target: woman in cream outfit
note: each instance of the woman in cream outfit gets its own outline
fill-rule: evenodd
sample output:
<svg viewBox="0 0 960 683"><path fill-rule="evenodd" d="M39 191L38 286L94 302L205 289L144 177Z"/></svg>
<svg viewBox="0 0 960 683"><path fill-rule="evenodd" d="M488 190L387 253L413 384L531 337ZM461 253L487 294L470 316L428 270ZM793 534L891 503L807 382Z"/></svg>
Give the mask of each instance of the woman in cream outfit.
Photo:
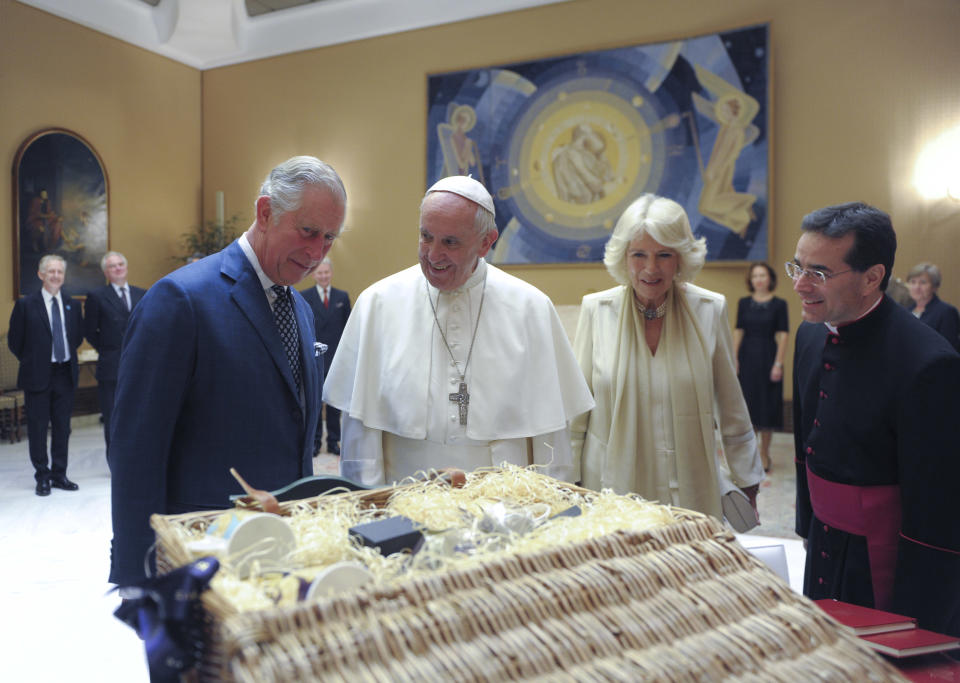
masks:
<svg viewBox="0 0 960 683"><path fill-rule="evenodd" d="M611 488L620 493L632 491L652 500L696 510L718 517L722 515L721 495L740 499L740 510L756 515L756 491L764 475L751 422L736 374L725 297L690 283L705 262L705 239L695 240L683 207L671 200L647 194L634 201L621 216L606 247L604 263L619 287L584 296L573 349L595 398L596 407L572 423L573 455L580 455L583 485L594 489ZM722 436L724 462L715 444L716 426Z"/></svg>

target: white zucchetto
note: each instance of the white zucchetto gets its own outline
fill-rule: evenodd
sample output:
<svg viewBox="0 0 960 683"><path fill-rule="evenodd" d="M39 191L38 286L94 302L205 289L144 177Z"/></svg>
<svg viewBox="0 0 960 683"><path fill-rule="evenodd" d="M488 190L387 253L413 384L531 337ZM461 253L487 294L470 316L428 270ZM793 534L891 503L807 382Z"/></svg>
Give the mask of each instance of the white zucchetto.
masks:
<svg viewBox="0 0 960 683"><path fill-rule="evenodd" d="M461 196L483 207L495 216L495 209L491 195L481 183L469 176L449 176L438 181L427 191L426 195L439 191L450 192Z"/></svg>

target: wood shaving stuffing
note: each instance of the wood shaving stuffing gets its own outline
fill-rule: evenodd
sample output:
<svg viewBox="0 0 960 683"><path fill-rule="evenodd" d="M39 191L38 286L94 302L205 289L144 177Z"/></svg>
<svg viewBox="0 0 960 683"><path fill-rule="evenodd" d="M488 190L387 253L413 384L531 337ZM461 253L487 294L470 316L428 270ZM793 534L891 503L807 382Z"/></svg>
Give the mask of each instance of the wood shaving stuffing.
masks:
<svg viewBox="0 0 960 683"><path fill-rule="evenodd" d="M384 509L362 509L355 498L321 498L295 505L287 518L297 539L297 549L290 555L288 574L260 574L255 566L248 579L239 579L226 562L212 580L212 587L239 611L251 611L296 603L302 589L324 568L339 561L355 560L369 568L379 586L424 573L466 567L510 553L533 553L547 548L583 541L620 530L641 531L675 521L669 507L654 504L635 496L618 495L608 490L598 493L578 493L563 482L542 476L531 469L505 464L497 468L482 468L468 474L463 488L453 488L437 477L398 489L388 500ZM360 546L349 537L349 529L357 524L395 515L405 516L424 526L427 534L460 528L474 540L469 553L440 552L443 543L429 543L411 559L407 552L384 557L375 549ZM525 506L548 504L551 518L525 534L483 533L477 529L485 509L500 502L522 512ZM206 526L190 525L178 528L182 543L204 537ZM576 505L582 513L575 517L551 517Z"/></svg>

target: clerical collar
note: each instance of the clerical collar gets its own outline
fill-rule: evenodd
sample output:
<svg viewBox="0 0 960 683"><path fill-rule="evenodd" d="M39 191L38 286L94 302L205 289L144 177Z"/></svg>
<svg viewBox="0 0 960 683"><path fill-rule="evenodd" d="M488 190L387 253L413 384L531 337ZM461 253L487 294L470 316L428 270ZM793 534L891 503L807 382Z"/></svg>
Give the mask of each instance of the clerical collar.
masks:
<svg viewBox="0 0 960 683"><path fill-rule="evenodd" d="M862 314L853 320L842 323L837 326L835 326L828 322L824 322L825 325L832 334L839 334L839 329L860 321L866 317L877 308L884 298L884 294L881 292L877 300Z"/></svg>
<svg viewBox="0 0 960 683"><path fill-rule="evenodd" d="M485 259L481 257L478 261L477 265L474 271L464 284L455 289L447 291L441 291L440 294L449 295L459 294L468 291L483 282L486 274L487 266ZM428 288L431 292L437 289L427 281Z"/></svg>

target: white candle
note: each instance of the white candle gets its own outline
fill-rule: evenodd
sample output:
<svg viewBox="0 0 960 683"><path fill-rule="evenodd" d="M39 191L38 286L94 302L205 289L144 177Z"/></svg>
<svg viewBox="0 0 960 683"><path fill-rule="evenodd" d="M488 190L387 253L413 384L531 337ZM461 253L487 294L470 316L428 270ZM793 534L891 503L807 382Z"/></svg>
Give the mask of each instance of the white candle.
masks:
<svg viewBox="0 0 960 683"><path fill-rule="evenodd" d="M216 191L216 224L221 227L224 223L224 191Z"/></svg>

